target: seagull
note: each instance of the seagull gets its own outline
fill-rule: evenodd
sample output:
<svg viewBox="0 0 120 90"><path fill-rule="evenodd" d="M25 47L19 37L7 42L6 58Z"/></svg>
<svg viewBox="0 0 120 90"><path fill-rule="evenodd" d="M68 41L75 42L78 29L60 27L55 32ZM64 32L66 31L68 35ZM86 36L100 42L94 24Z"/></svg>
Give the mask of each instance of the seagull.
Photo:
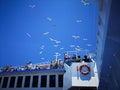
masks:
<svg viewBox="0 0 120 90"><path fill-rule="evenodd" d="M42 57L41 59L43 60L46 59Z"/></svg>
<svg viewBox="0 0 120 90"><path fill-rule="evenodd" d="M80 51L82 49L78 48L75 48L76 51Z"/></svg>
<svg viewBox="0 0 120 90"><path fill-rule="evenodd" d="M53 39L54 38L49 38L49 39L57 44L61 43L61 41Z"/></svg>
<svg viewBox="0 0 120 90"><path fill-rule="evenodd" d="M54 47L58 47L60 45L54 45Z"/></svg>
<svg viewBox="0 0 120 90"><path fill-rule="evenodd" d="M48 21L52 21L52 18L48 17L47 18Z"/></svg>
<svg viewBox="0 0 120 90"><path fill-rule="evenodd" d="M48 38L52 41L56 41L52 38Z"/></svg>
<svg viewBox="0 0 120 90"><path fill-rule="evenodd" d="M60 48L60 50L63 50L65 48Z"/></svg>
<svg viewBox="0 0 120 90"><path fill-rule="evenodd" d="M40 49L44 49L45 46L43 44L40 48Z"/></svg>
<svg viewBox="0 0 120 90"><path fill-rule="evenodd" d="M47 32L43 33L43 35L48 35L49 33L50 32Z"/></svg>
<svg viewBox="0 0 120 90"><path fill-rule="evenodd" d="M71 48L72 46L72 48L76 46L74 45L70 45Z"/></svg>
<svg viewBox="0 0 120 90"><path fill-rule="evenodd" d="M76 39L80 38L80 36L78 36L72 35L73 38Z"/></svg>
<svg viewBox="0 0 120 90"><path fill-rule="evenodd" d="M34 5L29 5L30 8L35 8L37 6L33 4Z"/></svg>
<svg viewBox="0 0 120 90"><path fill-rule="evenodd" d="M57 44L61 43L61 41L59 41L55 40L56 45Z"/></svg>
<svg viewBox="0 0 120 90"><path fill-rule="evenodd" d="M89 40L87 38L83 38L84 41Z"/></svg>
<svg viewBox="0 0 120 90"><path fill-rule="evenodd" d="M77 24L78 23L82 22L82 20L76 20Z"/></svg>
<svg viewBox="0 0 120 90"><path fill-rule="evenodd" d="M42 54L42 51L40 51L39 54Z"/></svg>
<svg viewBox="0 0 120 90"><path fill-rule="evenodd" d="M90 3L86 0L81 0L81 2L85 5L89 5Z"/></svg>
<svg viewBox="0 0 120 90"><path fill-rule="evenodd" d="M28 33L26 33L29 38L31 38L31 35Z"/></svg>
<svg viewBox="0 0 120 90"><path fill-rule="evenodd" d="M92 46L92 44L87 44L87 46Z"/></svg>

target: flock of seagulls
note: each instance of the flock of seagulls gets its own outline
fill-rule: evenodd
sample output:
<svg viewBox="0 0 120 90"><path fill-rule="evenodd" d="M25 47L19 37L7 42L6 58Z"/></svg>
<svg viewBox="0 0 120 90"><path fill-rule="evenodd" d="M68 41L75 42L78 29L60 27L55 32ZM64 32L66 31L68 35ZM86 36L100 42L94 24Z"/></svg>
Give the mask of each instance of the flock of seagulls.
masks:
<svg viewBox="0 0 120 90"><path fill-rule="evenodd" d="M83 5L89 5L91 3L87 1L89 0L80 0L82 4L83 2ZM28 7L33 8L37 7L36 6L35 4L31 4L29 5L28 6ZM48 21L52 21L52 18L48 17L47 18ZM75 21L78 22L78 23L82 21L80 20ZM97 0L93 0L95 1Z"/></svg>
<svg viewBox="0 0 120 90"><path fill-rule="evenodd" d="M64 47L59 47L60 45L61 41L53 38L49 37L49 40L54 43L53 47L57 48L58 46L60 51L61 50L64 50ZM84 49L82 48L78 45L77 46L72 44L73 45L68 46L75 49L73 50L80 51ZM80 2L84 5L88 5L91 3L87 1L89 0L80 0ZM40 55L43 54L43 49L45 49L45 47L46 46L42 45L40 47L40 52L39 53ZM78 35L72 35L72 38L74 39L78 39L81 37ZM32 4L27 6L30 8L34 8L37 6L34 4ZM53 19L50 17L46 17L47 21L51 22ZM76 22L76 23L80 23L83 21L81 19L77 19ZM51 33L48 31L46 32L44 32L43 35L47 35ZM27 37L31 38L31 34L30 33L26 33ZM88 39L89 38L84 38L81 40L87 41ZM93 45L91 44L86 44L86 46L90 47L91 46ZM44 60L46 58L42 57L41 60ZM53 24L55 25L51 25L54 27L56 27L56 24ZM59 55L60 55L60 54L59 53Z"/></svg>

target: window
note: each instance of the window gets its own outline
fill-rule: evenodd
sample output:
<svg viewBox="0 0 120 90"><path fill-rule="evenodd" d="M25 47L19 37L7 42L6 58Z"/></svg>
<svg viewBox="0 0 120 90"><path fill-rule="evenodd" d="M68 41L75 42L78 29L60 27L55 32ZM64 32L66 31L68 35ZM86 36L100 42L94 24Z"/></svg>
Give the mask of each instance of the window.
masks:
<svg viewBox="0 0 120 90"><path fill-rule="evenodd" d="M98 25L101 26L102 24L102 20L100 14L98 17Z"/></svg>
<svg viewBox="0 0 120 90"><path fill-rule="evenodd" d="M8 77L4 77L3 84L2 83L2 88L7 88L8 81Z"/></svg>
<svg viewBox="0 0 120 90"><path fill-rule="evenodd" d="M55 87L56 85L56 81L55 77L56 79L55 75L50 75L49 82L49 87Z"/></svg>
<svg viewBox="0 0 120 90"><path fill-rule="evenodd" d="M17 80L17 86L15 87L20 88L22 87L22 85L23 77L21 76L19 76Z"/></svg>
<svg viewBox="0 0 120 90"><path fill-rule="evenodd" d="M15 81L15 77L11 77L10 81L9 88L14 88Z"/></svg>
<svg viewBox="0 0 120 90"><path fill-rule="evenodd" d="M2 76L1 78L0 76L0 86L1 84Z"/></svg>
<svg viewBox="0 0 120 90"><path fill-rule="evenodd" d="M24 87L28 88L30 85L30 76L26 76L25 79Z"/></svg>
<svg viewBox="0 0 120 90"><path fill-rule="evenodd" d="M32 87L38 87L38 76L33 76Z"/></svg>
<svg viewBox="0 0 120 90"><path fill-rule="evenodd" d="M59 75L58 78L58 87L63 87L63 75Z"/></svg>
<svg viewBox="0 0 120 90"><path fill-rule="evenodd" d="M104 8L105 4L104 0L100 0L100 4L99 8L100 6L99 10L102 11Z"/></svg>
<svg viewBox="0 0 120 90"><path fill-rule="evenodd" d="M46 87L47 83L47 76L46 75L42 75L41 78L41 87Z"/></svg>

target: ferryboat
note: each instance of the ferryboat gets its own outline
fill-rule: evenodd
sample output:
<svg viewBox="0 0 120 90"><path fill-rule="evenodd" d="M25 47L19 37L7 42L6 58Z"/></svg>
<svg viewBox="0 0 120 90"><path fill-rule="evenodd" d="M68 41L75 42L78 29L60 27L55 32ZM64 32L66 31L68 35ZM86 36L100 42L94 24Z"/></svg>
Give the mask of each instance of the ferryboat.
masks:
<svg viewBox="0 0 120 90"><path fill-rule="evenodd" d="M28 62L25 66L15 66L13 67L12 65L3 67L0 68L0 90L97 90L98 88L99 83L98 76L97 68L95 60L90 55L89 57L89 53L84 53L84 54L80 52L79 53L76 51L65 51L64 56L64 60L58 60L58 53L54 54L56 55L56 59L55 60L50 62L51 63L44 63L32 64L32 62Z"/></svg>

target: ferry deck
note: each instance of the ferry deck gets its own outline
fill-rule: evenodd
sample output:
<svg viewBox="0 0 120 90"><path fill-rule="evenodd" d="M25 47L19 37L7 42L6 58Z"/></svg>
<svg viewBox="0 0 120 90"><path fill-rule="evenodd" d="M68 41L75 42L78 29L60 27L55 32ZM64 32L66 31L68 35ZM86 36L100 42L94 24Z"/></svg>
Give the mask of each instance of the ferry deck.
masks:
<svg viewBox="0 0 120 90"><path fill-rule="evenodd" d="M49 64L32 64L32 62L27 63L26 66L13 67L9 67L8 69L4 67L5 68L1 68L0 75L0 90L38 90L97 90L99 82L98 79L98 75L95 61L91 58L86 55L84 57L80 57L77 53L76 55L75 53L76 57L68 57L68 51L67 54L65 54L64 62L56 59L55 61L51 61L51 63ZM86 57L88 61L85 60Z"/></svg>

